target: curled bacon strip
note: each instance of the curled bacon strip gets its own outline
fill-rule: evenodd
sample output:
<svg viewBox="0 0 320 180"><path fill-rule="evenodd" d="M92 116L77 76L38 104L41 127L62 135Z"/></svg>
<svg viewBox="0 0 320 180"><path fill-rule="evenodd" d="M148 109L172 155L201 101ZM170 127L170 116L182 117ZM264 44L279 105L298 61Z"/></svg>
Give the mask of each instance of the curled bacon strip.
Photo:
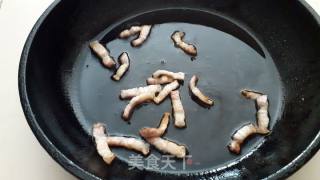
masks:
<svg viewBox="0 0 320 180"><path fill-rule="evenodd" d="M150 25L143 25L141 28L141 30L138 38L132 41L131 43L133 47L137 47L142 45L145 42L149 35L151 31L152 26Z"/></svg>
<svg viewBox="0 0 320 180"><path fill-rule="evenodd" d="M192 56L196 56L197 54L197 49L194 45L186 43L183 39L185 35L185 32L177 31L176 31L172 34L171 38L173 41L176 47L178 47L184 51L186 53Z"/></svg>
<svg viewBox="0 0 320 180"><path fill-rule="evenodd" d="M180 94L178 90L174 91L171 91L171 99L172 103L173 111L175 122L175 126L179 128L182 128L186 126L185 117L185 112L180 98Z"/></svg>
<svg viewBox="0 0 320 180"><path fill-rule="evenodd" d="M173 82L175 80L172 78L164 75L158 78L155 78L151 77L147 79L147 84L150 85L161 84L165 84Z"/></svg>
<svg viewBox="0 0 320 180"><path fill-rule="evenodd" d="M95 140L96 148L99 154L107 164L111 164L115 157L115 156L111 151L108 145L107 141L108 137L107 139L106 129L104 125L100 123L97 123L93 125L93 136Z"/></svg>
<svg viewBox="0 0 320 180"><path fill-rule="evenodd" d="M162 88L161 85L148 85L150 86L140 87L125 90L121 90L120 97L122 99L128 99L132 98L141 94L148 93L156 93L160 92Z"/></svg>
<svg viewBox="0 0 320 180"><path fill-rule="evenodd" d="M127 53L125 52L123 52L119 57L119 63L121 64L114 75L112 77L114 80L119 81L124 74L125 74L128 69L130 65L130 59Z"/></svg>
<svg viewBox="0 0 320 180"><path fill-rule="evenodd" d="M145 155L149 154L150 148L149 149L149 144L145 143L143 140L131 137L110 136L109 136L107 138L107 142L110 147L121 147L139 152Z"/></svg>
<svg viewBox="0 0 320 180"><path fill-rule="evenodd" d="M160 92L157 97L154 98L154 102L157 104L160 104L170 93L172 91L178 88L179 86L179 84L177 80L176 80L171 83L166 85Z"/></svg>
<svg viewBox="0 0 320 180"><path fill-rule="evenodd" d="M260 96L262 95L262 93L250 90L245 89L241 91L241 93L244 97L248 99L255 100Z"/></svg>
<svg viewBox="0 0 320 180"><path fill-rule="evenodd" d="M171 78L175 80L184 81L185 75L183 72L179 72L175 73L170 71L164 70L158 70L154 72L152 76L154 77L152 78L161 78L163 76L168 76L166 77Z"/></svg>
<svg viewBox="0 0 320 180"><path fill-rule="evenodd" d="M107 48L106 48L101 44L97 41L94 41L90 43L90 47L97 56L102 60L102 64L106 67L108 68L112 68L115 67L116 64L113 58L114 57L111 57L109 52Z"/></svg>
<svg viewBox="0 0 320 180"><path fill-rule="evenodd" d="M158 128L143 128L140 130L140 134L144 139L145 137L146 141L152 145L161 152L170 154L178 158L182 158L186 157L187 152L187 148L183 145L180 145L174 142L161 138L166 130L167 129L170 117L170 113L164 113L159 126Z"/></svg>
<svg viewBox="0 0 320 180"><path fill-rule="evenodd" d="M249 90L242 90L241 93L244 97L248 99L255 100L256 102L258 111L257 112L257 125L253 125L252 123L246 125L242 127L233 134L231 143L228 146L229 150L235 154L239 154L241 150L241 146L244 141L250 136L256 134L258 134L265 135L270 133L270 130L268 128L269 124L268 109L269 104L268 103L268 99L267 95L262 94L262 93Z"/></svg>
<svg viewBox="0 0 320 180"><path fill-rule="evenodd" d="M170 114L171 113L167 112L162 116L162 118L158 127L159 128L154 128L146 127L142 128L139 132L142 137L146 138L157 137L161 137L165 132L168 126L170 118Z"/></svg>
<svg viewBox="0 0 320 180"><path fill-rule="evenodd" d="M268 130L269 122L268 110L269 102L268 104L268 99L267 95L260 95L256 100L257 105L258 107L257 116L257 120L258 130L260 134L269 134L270 132L269 128Z"/></svg>
<svg viewBox="0 0 320 180"><path fill-rule="evenodd" d="M257 127L251 123L244 126L239 129L233 134L231 143L228 146L229 150L234 153L237 154L239 154L241 150L241 146L244 141L250 136L255 134L258 133Z"/></svg>
<svg viewBox="0 0 320 180"><path fill-rule="evenodd" d="M138 34L141 30L141 26L133 26L129 29L126 29L122 31L119 35L119 37L123 39L125 38L129 38L131 36Z"/></svg>
<svg viewBox="0 0 320 180"><path fill-rule="evenodd" d="M250 90L244 89L246 90L242 90L241 93L244 97L248 99L255 100L255 101L257 105L257 115L256 113L257 118L258 132L261 134L266 134L270 133L270 130L268 129L270 118L269 120L268 111L268 105L269 107L268 99L267 95L265 95L262 93Z"/></svg>
<svg viewBox="0 0 320 180"><path fill-rule="evenodd" d="M129 29L126 29L122 31L119 35L120 38L124 39L137 34L139 33L139 34L138 38L132 41L131 44L133 47L137 47L142 45L147 39L151 31L152 25L144 25L140 26L133 26Z"/></svg>
<svg viewBox="0 0 320 180"><path fill-rule="evenodd" d="M155 93L142 93L144 94L139 94L141 95L136 96L130 100L129 104L125 107L123 114L123 116L122 116L124 120L129 120L130 117L134 109L139 105L143 103L152 101L154 99L155 95Z"/></svg>
<svg viewBox="0 0 320 180"><path fill-rule="evenodd" d="M182 158L186 157L187 151L187 149L184 145L180 145L174 142L164 139L160 137L153 137L149 138L146 138L146 141L152 145L161 152L170 154L178 158Z"/></svg>
<svg viewBox="0 0 320 180"><path fill-rule="evenodd" d="M198 77L194 75L191 79L189 83L189 88L193 95L199 99L200 101L209 106L211 106L215 103L214 102L210 97L204 95L196 86L197 83L199 78Z"/></svg>

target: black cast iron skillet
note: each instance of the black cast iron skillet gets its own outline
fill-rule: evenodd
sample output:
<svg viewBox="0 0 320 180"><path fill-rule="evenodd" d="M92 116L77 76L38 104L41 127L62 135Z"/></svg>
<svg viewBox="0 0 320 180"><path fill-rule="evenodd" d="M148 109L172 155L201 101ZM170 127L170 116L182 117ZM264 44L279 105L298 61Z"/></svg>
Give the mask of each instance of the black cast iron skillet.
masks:
<svg viewBox="0 0 320 180"><path fill-rule="evenodd" d="M79 178L88 179L177 179L181 178L204 179L216 178L221 179L279 179L287 177L303 165L319 149L320 77L320 36L319 19L314 12L304 1L278 0L153 0L146 1L98 0L83 1L68 0L54 2L43 15L33 29L27 41L21 58L19 76L19 88L22 105L29 124L39 141L52 157L66 169ZM190 98L186 83L180 87L182 100L187 114L187 129L177 130L171 123L165 138L187 144L191 159L183 170L182 161L174 158L175 169L152 170L140 169L128 170L129 156L138 154L122 149L112 149L119 157L111 166L107 166L97 154L91 136L91 125L96 122L107 123L109 134L138 136L138 130L144 126L156 126L163 112L171 110L169 99L159 106L150 104L135 110L130 125L121 120L121 112L127 102L118 99L120 89L143 86L147 77L158 68L186 72L188 82L192 74L200 76L199 87L215 99L215 106L209 109L201 107ZM241 97L239 93L243 87L261 91L269 95L271 127L272 132L268 137L256 136L249 139L238 156L229 153L226 147L233 132L243 124L255 121L255 104ZM102 67L98 59L90 51L87 44L93 40L98 40L110 49L112 56L116 57L123 51L128 52L132 61L130 69L121 82L114 82L109 78L113 72ZM132 24L155 24L148 41L141 48L132 48L128 40L117 40L118 33ZM182 30L186 32L186 40L195 43L198 48L198 57L192 59L173 46L169 35L175 30ZM152 154L161 159L161 154L152 148Z"/></svg>

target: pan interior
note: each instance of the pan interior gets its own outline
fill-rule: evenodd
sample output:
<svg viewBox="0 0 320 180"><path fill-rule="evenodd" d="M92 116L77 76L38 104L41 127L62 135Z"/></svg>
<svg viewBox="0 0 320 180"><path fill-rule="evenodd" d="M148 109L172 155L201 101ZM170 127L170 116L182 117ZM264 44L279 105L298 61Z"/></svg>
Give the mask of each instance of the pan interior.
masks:
<svg viewBox="0 0 320 180"><path fill-rule="evenodd" d="M121 119L121 114L128 101L120 101L119 96L120 90L147 85L145 81L154 71L161 69L186 73L185 83L180 88L181 98L186 113L187 129L178 129L173 126L172 118L167 132L164 137L187 146L191 160L185 161L172 158L174 169L169 167L160 170L168 172L176 172L185 169L189 171L201 171L206 169L220 167L236 160L252 151L264 141L262 136L254 136L243 146L241 155L237 156L230 153L227 148L231 136L236 129L249 122L255 123L255 115L256 111L254 102L241 97L240 92L244 88L257 90L268 95L269 101L270 127L272 128L281 115L283 107L283 92L282 83L277 69L270 55L254 35L238 23L220 16L200 11L186 11L185 17L173 16L174 10L160 10L128 18L109 27L94 38L99 40L106 45L115 59L123 52L127 52L131 60L130 69L120 82L116 82L111 79L113 72L103 67L96 56L89 50L88 43L84 44L73 61L73 67L69 77L64 86L67 98L79 122L85 131L90 136L92 124L96 122L101 122L107 124L107 130L110 135L117 135L138 136L139 129L145 126L157 127L163 112L171 112L171 102L168 97L161 105L147 104L135 110L129 124ZM132 48L130 44L131 38L127 40L117 39L117 35L122 29L134 24L150 23L152 18L154 26L147 41L139 48ZM201 107L191 99L187 85L192 75L199 75L198 87L206 94L215 100L215 105L209 109ZM193 59L174 46L170 36L176 30L185 31L185 41L192 43L198 48L198 56ZM127 150L114 148L113 150L120 159L128 162L134 156L139 154ZM152 149L151 154L159 158L159 167L163 167L163 157L157 150ZM229 27L237 28L232 32L228 31ZM148 166L145 160L144 167Z"/></svg>

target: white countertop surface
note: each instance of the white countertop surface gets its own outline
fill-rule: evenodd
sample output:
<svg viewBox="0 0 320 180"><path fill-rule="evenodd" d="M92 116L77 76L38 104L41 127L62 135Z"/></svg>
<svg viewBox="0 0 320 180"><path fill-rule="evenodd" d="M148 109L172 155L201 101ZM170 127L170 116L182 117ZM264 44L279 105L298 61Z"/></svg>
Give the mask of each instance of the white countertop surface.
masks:
<svg viewBox="0 0 320 180"><path fill-rule="evenodd" d="M56 163L39 144L29 127L26 121L19 100L17 76L18 78L18 66L21 53L24 43L31 29L39 17L50 4L54 0L0 0L0 60L1 64L0 69L0 81L2 85L0 89L0 117L1 121L0 130L0 140L1 144L0 153L0 179L9 179L16 180L21 179L44 180L42 179L51 180L65 180L76 179ZM320 151L305 166L288 179L295 180L302 180L304 179L315 180L320 178ZM307 0L318 13L320 13L320 0Z"/></svg>

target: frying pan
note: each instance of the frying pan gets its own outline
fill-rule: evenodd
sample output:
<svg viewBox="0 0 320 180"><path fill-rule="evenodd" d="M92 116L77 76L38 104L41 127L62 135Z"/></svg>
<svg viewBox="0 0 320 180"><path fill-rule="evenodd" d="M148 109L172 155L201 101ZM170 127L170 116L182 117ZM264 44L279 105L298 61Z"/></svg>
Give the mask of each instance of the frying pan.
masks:
<svg viewBox="0 0 320 180"><path fill-rule="evenodd" d="M198 179L282 179L293 173L312 157L319 147L320 83L320 37L319 18L315 13L304 1L280 0L153 0L146 1L100 0L83 1L68 0L54 2L39 19L29 36L22 53L19 74L19 86L21 102L28 122L38 140L53 158L67 170L79 178L88 179L179 179L183 178ZM135 111L129 124L121 120L121 113L127 102L118 100L119 90L127 88L131 88L145 85L145 79L158 69L165 69L173 71L182 71L186 73L186 82L194 73L200 77L199 87L215 100L215 106L209 109L201 107L190 98L186 83L180 87L181 97L187 114L187 128L177 130L171 123L165 138L184 144L188 147L190 158L184 169L181 160L173 159L175 169L147 169L146 165L130 170L130 156L138 156L135 152L116 148L112 149L118 158L109 166L104 163L97 153L91 136L91 127L94 122L106 123L108 134L115 135L138 136L138 129L144 126L157 126L163 112L171 110L170 99L158 106L151 104L142 106ZM271 133L267 136L255 136L246 141L239 156L229 153L226 147L233 132L245 123L254 122L256 109L254 103L241 97L239 93L242 88L254 89L268 94L270 106L269 112ZM128 52L131 59L130 70L119 83L109 79L113 72L104 68L88 47L88 43L94 40L98 40L109 48L112 56L116 57L123 51ZM143 46L136 48L131 48L129 40L121 40L116 37L121 30L137 24L154 24L151 34ZM186 41L194 43L198 49L198 57L192 58L173 46L170 36L174 30L186 31ZM162 154L152 148L151 152L155 157L162 158Z"/></svg>

